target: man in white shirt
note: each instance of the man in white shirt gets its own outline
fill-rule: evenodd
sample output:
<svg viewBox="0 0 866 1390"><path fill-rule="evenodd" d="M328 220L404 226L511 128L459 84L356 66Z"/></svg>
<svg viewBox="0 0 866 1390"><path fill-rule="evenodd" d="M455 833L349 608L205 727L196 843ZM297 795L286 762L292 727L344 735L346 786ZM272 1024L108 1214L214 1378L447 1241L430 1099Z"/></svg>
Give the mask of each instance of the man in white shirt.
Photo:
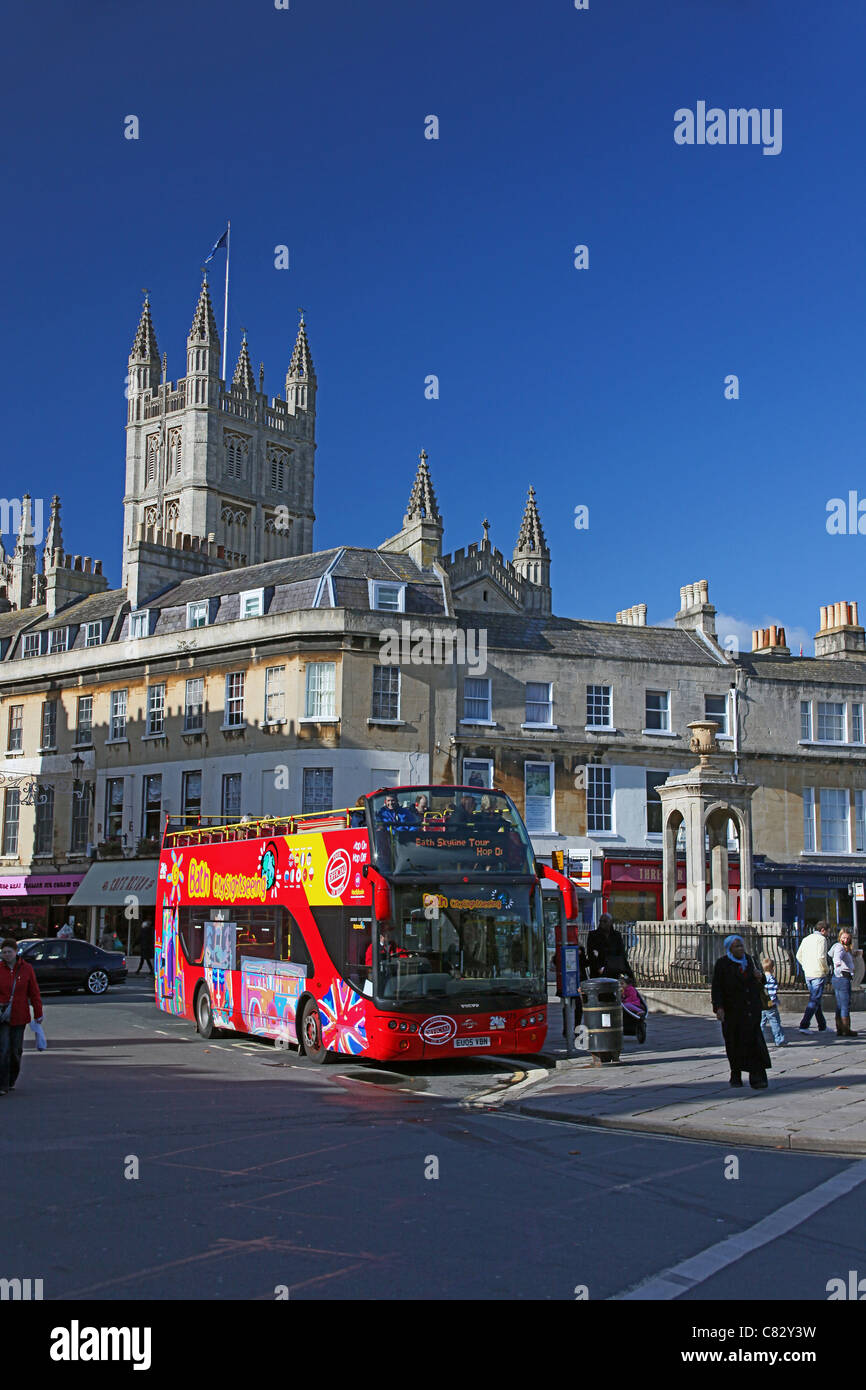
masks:
<svg viewBox="0 0 866 1390"><path fill-rule="evenodd" d="M809 998L799 1028L800 1033L809 1033L812 1016L815 1015L819 1033L826 1031L827 1025L821 1007L823 991L830 975L827 950L828 925L826 921L819 920L812 932L805 937L797 951L796 959L803 969L809 991Z"/></svg>

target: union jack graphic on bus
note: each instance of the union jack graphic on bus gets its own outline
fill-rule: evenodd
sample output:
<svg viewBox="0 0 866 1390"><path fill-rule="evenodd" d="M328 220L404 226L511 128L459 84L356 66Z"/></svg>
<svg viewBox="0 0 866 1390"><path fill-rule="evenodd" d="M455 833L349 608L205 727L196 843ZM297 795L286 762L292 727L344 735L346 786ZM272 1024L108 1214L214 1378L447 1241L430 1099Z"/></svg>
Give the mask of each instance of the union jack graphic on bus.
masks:
<svg viewBox="0 0 866 1390"><path fill-rule="evenodd" d="M367 1050L368 1046L365 1025L365 1005L362 997L347 984L337 978L319 1004L320 1015L322 1020L322 1041L325 1048L333 1051L357 1055Z"/></svg>

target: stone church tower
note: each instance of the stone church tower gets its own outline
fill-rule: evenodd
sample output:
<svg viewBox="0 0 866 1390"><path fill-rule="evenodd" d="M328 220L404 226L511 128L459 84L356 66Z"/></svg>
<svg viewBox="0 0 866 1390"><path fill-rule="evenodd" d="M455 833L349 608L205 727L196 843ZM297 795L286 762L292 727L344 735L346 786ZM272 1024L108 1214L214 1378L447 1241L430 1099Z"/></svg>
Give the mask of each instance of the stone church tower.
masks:
<svg viewBox="0 0 866 1390"><path fill-rule="evenodd" d="M187 342L186 375L175 383L167 382L146 297L129 360L123 579L133 604L186 577L313 551L316 378L302 315L285 382L285 398L265 396L261 366L257 388L245 334L231 384L220 380L220 341L205 275Z"/></svg>

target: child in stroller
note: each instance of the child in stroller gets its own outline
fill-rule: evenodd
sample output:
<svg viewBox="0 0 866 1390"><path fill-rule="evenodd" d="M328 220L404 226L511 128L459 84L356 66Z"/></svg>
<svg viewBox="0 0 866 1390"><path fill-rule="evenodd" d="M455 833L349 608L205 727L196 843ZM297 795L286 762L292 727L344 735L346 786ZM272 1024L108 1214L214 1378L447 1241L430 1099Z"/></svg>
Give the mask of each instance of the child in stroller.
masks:
<svg viewBox="0 0 866 1390"><path fill-rule="evenodd" d="M629 978L622 974L620 978L623 1026L623 1036L636 1036L639 1044L643 1044L646 1040L647 1032L645 1020L648 1012L648 1006Z"/></svg>

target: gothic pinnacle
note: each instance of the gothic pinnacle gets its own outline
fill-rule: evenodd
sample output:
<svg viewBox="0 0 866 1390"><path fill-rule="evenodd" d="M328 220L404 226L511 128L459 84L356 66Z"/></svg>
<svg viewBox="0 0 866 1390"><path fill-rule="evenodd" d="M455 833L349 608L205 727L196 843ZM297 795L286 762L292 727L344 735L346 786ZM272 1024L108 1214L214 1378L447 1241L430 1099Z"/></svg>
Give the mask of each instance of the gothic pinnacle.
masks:
<svg viewBox="0 0 866 1390"><path fill-rule="evenodd" d="M129 359L144 364L159 364L159 355L155 333L150 312L149 295L146 294L139 323Z"/></svg>
<svg viewBox="0 0 866 1390"><path fill-rule="evenodd" d="M254 375L249 355L246 333L244 332L238 361L234 373L232 385L234 389L243 389L247 394L254 395L256 389Z"/></svg>
<svg viewBox="0 0 866 1390"><path fill-rule="evenodd" d="M315 382L315 372L306 332L304 311L301 310L297 336L288 371L288 377L303 377L310 381Z"/></svg>
<svg viewBox="0 0 866 1390"><path fill-rule="evenodd" d="M198 341L219 349L219 337L208 287L207 278L205 273L191 328L188 337L188 341Z"/></svg>
<svg viewBox="0 0 866 1390"><path fill-rule="evenodd" d="M536 502L534 486L530 486L516 547L515 556L521 553L534 553L549 558L549 552L545 538Z"/></svg>
<svg viewBox="0 0 866 1390"><path fill-rule="evenodd" d="M442 520L438 507L427 463L427 453L422 449L404 520L404 526L415 520L423 519L441 524Z"/></svg>

